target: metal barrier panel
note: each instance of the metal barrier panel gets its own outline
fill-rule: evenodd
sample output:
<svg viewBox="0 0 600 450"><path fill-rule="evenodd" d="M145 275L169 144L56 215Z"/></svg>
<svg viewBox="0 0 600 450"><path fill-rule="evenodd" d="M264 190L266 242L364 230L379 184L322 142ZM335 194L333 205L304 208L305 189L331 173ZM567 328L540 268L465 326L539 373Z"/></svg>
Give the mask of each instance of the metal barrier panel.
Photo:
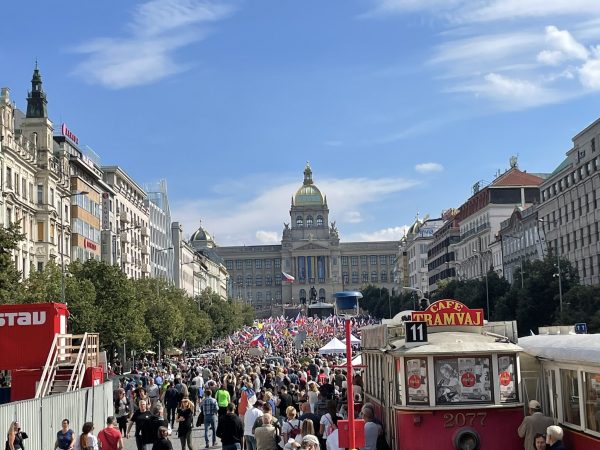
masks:
<svg viewBox="0 0 600 450"><path fill-rule="evenodd" d="M62 419L69 419L71 428L77 436L81 433L82 425L89 420L94 423L96 430L102 429L108 416L113 414L113 385L111 381L98 386L60 394L56 394L42 398L22 401L0 405L0 429L7 430L14 419L20 422L22 430L30 436L25 442L25 447L29 449L40 449L53 448L56 438L56 433L61 427ZM1 440L6 440L5 435Z"/></svg>

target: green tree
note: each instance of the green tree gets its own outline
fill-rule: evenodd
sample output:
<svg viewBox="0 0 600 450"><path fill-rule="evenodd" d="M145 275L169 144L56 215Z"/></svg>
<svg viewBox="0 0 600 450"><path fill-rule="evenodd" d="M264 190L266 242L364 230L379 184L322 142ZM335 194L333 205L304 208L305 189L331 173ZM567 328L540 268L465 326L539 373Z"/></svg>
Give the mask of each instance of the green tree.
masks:
<svg viewBox="0 0 600 450"><path fill-rule="evenodd" d="M22 284L20 283L22 274L15 267L12 251L16 249L21 241L26 237L21 232L21 221L13 222L9 227L0 227L0 304L15 303L22 303L24 292Z"/></svg>

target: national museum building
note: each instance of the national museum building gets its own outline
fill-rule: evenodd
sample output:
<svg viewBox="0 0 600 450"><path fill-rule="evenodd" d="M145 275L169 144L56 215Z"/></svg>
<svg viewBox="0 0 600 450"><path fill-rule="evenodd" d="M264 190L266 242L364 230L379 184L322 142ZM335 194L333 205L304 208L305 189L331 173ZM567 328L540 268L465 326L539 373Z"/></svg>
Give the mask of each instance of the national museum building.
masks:
<svg viewBox="0 0 600 450"><path fill-rule="evenodd" d="M224 261L229 275L230 297L252 303L256 310L267 310L275 306L291 304L295 305L317 301L331 302L335 292L346 290L357 290L368 284L386 288L391 292L393 285L393 269L398 253L398 241L341 243L335 221L329 223L329 210L326 198L313 182L311 167L307 164L304 173L304 181L293 197L290 210L290 223L284 224L281 245L232 246L214 248ZM295 278L293 283L286 282L283 272Z"/></svg>

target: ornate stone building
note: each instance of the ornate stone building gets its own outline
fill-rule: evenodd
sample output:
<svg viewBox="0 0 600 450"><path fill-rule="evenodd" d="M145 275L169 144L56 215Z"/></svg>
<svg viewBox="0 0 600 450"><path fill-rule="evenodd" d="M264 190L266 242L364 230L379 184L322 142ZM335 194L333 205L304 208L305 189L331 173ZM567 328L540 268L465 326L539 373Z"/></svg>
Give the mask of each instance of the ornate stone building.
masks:
<svg viewBox="0 0 600 450"><path fill-rule="evenodd" d="M329 223L329 209L326 198L313 182L311 167L307 164L304 173L304 181L291 200L290 222L284 224L281 245L267 245L215 247L216 252L224 259L229 276L230 296L249 302L258 310L269 310L274 306L303 304L312 301L331 301L334 293L341 290L358 289L365 285L370 284L386 288L391 292L393 285L392 268L398 252L398 241L341 243L335 220ZM282 275L283 271L296 279L293 283L285 283Z"/></svg>

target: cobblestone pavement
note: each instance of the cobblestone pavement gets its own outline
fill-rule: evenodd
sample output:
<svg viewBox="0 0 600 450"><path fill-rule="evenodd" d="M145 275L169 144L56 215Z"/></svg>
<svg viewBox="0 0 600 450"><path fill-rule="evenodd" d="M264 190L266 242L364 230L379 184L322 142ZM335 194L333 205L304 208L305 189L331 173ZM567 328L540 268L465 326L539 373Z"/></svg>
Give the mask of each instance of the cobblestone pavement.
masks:
<svg viewBox="0 0 600 450"><path fill-rule="evenodd" d="M204 426L199 427L194 427L192 433L192 440L193 450L201 450L205 449L204 432ZM135 426L131 429L131 435L129 439L124 439L124 450L137 450L134 436ZM174 450L181 450L181 444L176 431L177 425L175 425L175 429L171 437L170 437ZM213 449L221 449L220 441L217 437L217 446L210 448ZM195 422L197 415L194 420Z"/></svg>

